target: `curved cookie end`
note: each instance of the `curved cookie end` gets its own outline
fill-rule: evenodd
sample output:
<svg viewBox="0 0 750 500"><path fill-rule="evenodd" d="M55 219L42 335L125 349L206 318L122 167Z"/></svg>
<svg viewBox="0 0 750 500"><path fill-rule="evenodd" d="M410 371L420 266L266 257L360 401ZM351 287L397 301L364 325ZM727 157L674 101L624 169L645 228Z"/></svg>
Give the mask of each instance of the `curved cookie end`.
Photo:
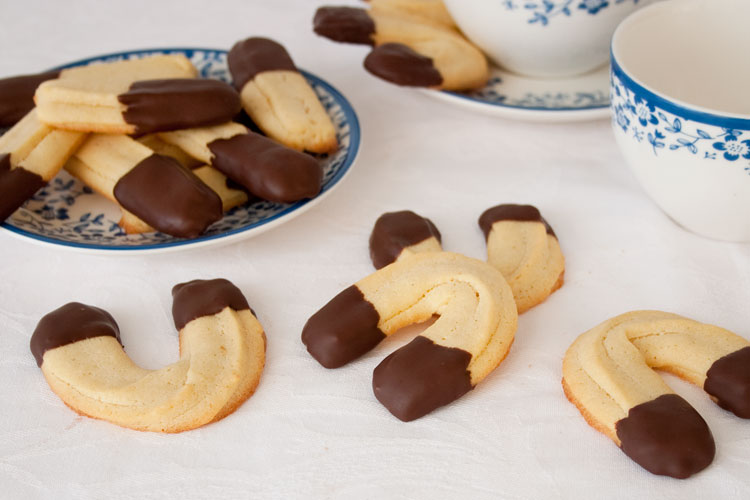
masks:
<svg viewBox="0 0 750 500"><path fill-rule="evenodd" d="M616 423L616 433L621 442L621 450L637 463L653 474L670 476L675 478L684 479L706 468L713 460L715 453L715 444L711 433L704 419L682 398L675 394L665 394L653 400L631 408L627 416Z"/></svg>
<svg viewBox="0 0 750 500"><path fill-rule="evenodd" d="M313 21L313 28L315 33L331 40L339 42L372 45L373 41L372 37L376 30L375 23L365 9L349 7L320 7L316 12Z"/></svg>
<svg viewBox="0 0 750 500"><path fill-rule="evenodd" d="M223 208L221 198L193 173L180 165L175 159L161 155L153 154L140 162L118 181L113 190L114 196L122 206L159 231L178 237L189 238L197 237L212 224L223 217Z"/></svg>
<svg viewBox="0 0 750 500"><path fill-rule="evenodd" d="M208 147L213 156L212 165L228 177L241 185L254 195L266 200L283 203L290 203L317 196L321 189L323 174L322 166L311 156L281 145L266 137L252 132L236 135L228 139L217 139L209 143Z"/></svg>
<svg viewBox="0 0 750 500"><path fill-rule="evenodd" d="M380 269L396 261L404 249L419 243L432 237L441 243L441 234L434 224L429 219L419 216L414 211L403 211L386 213L380 216L374 226L369 240L370 254L373 265L376 269Z"/></svg>
<svg viewBox="0 0 750 500"><path fill-rule="evenodd" d="M102 336L114 336L120 343L119 327L111 315L102 309L73 301L45 315L39 322L32 335L30 342L30 349L40 367L42 366L43 358L45 352L52 349L90 338Z"/></svg>
<svg viewBox="0 0 750 500"><path fill-rule="evenodd" d="M505 220L539 222L544 223L547 233L556 238L556 236L552 228L542 216L539 210L535 207L530 205L506 204L502 204L487 209L479 218L478 223L484 234L487 240L494 223Z"/></svg>
<svg viewBox="0 0 750 500"><path fill-rule="evenodd" d="M219 278L211 280L196 280L175 285L172 290L173 302L172 312L175 326L179 331L188 323L193 320L205 316L210 316L221 312L224 308L228 307L236 311L251 310L250 306L241 291L232 283L228 280Z"/></svg>
<svg viewBox="0 0 750 500"><path fill-rule="evenodd" d="M704 386L705 391L715 397L719 406L732 412L742 418L750 418L750 345L723 357L714 362L708 371Z"/></svg>
<svg viewBox="0 0 750 500"><path fill-rule="evenodd" d="M303 329L301 338L309 353L325 368L338 368L359 357L370 350L384 338L385 334L378 328L379 314L356 286L352 285L340 293L316 313L308 319Z"/></svg>
<svg viewBox="0 0 750 500"><path fill-rule="evenodd" d="M417 419L457 399L473 388L470 373L467 368L472 356L462 349L445 347L437 344L425 337L417 336L412 342L394 352L386 358L375 368L373 376L373 390L377 399L395 416L405 422Z"/></svg>
<svg viewBox="0 0 750 500"><path fill-rule="evenodd" d="M227 55L227 62L233 81L233 85L240 92L245 84L253 79L257 74L268 71L284 70L289 71L298 71L286 49L276 41L267 38L257 37L252 37L235 43Z"/></svg>
<svg viewBox="0 0 750 500"><path fill-rule="evenodd" d="M374 48L365 59L364 66L373 75L397 85L423 87L439 87L443 82L443 77L434 65L432 59L422 55L403 44L397 43L387 43Z"/></svg>

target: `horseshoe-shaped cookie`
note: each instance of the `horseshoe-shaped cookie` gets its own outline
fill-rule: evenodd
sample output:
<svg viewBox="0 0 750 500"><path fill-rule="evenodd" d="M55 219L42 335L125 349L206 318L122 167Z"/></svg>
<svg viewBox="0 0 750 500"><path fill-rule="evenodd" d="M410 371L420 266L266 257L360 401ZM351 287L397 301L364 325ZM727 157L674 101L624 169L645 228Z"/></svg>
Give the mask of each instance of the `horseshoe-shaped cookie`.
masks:
<svg viewBox="0 0 750 500"><path fill-rule="evenodd" d="M327 368L340 367L367 352L387 336L408 325L426 321L437 313L440 317L415 339L386 358L374 371L373 388L377 399L400 420L411 421L457 399L486 377L505 357L512 343L517 323L517 315L510 288L497 270L485 263L462 255L440 251L416 253L379 270L343 291L307 321L302 333L302 340L312 356Z"/></svg>
<svg viewBox="0 0 750 500"><path fill-rule="evenodd" d="M78 303L67 304L42 318L31 338L31 350L52 390L71 408L81 414L111 422L121 426L144 431L179 432L193 429L224 417L233 411L254 392L263 369L265 356L265 334L239 289L225 279L197 280L175 286L173 290L173 317L180 334L180 360L159 370L145 370L134 364L120 344L118 327L111 315L102 309Z"/></svg>
<svg viewBox="0 0 750 500"><path fill-rule="evenodd" d="M680 478L685 478L707 467L713 459L715 450L713 438L705 421L688 403L669 388L654 369L671 372L706 390L718 404L743 418L750 418L750 342L722 328L697 322L677 315L658 311L635 311L612 318L579 336L567 351L563 363L563 386L566 396L580 411L590 425L608 436L633 460L652 473Z"/></svg>

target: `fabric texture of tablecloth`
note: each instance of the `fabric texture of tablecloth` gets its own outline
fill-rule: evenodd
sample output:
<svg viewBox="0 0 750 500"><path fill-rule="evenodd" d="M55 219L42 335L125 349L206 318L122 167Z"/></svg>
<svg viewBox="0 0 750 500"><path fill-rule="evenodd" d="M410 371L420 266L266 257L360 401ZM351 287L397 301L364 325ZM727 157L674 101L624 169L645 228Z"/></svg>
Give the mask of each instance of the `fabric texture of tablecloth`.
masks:
<svg viewBox="0 0 750 500"><path fill-rule="evenodd" d="M678 227L645 195L618 152L607 120L576 124L531 124L484 116L433 99L421 91L398 88L371 77L361 66L368 48L333 43L312 34L311 19L320 2L308 0L182 1L26 1L0 4L0 77L33 72L91 55L138 48L182 46L229 48L236 40L256 34L281 40L299 65L329 81L351 101L361 119L363 142L360 156L348 179L320 205L268 233L228 246L167 255L94 257L30 243L0 231L0 498L186 498L502 498L731 499L750 498L750 424L715 406L702 391L668 375L665 379L705 417L716 439L717 456L709 468L685 482L651 475L627 458L608 438L590 428L564 396L560 384L562 355L580 333L613 316L633 309L661 309L722 326L750 338L750 246L705 240ZM371 272L367 241L373 222L383 212L408 208L432 219L442 232L446 249L484 259L485 245L476 221L483 209L503 202L534 203L554 227L566 257L565 285L542 305L520 316L516 340L506 361L478 387L454 403L412 423L400 422L375 400L371 387L372 370L381 359L412 336L400 333L349 366L326 371L308 355L299 337L306 319L342 289ZM82 301L108 309L118 321L128 354L143 367L156 368L177 359L176 335L171 322L171 287L182 280L228 277L242 289L268 333L267 366L257 393L226 420L179 435L144 434L76 415L51 392L29 352L28 340L40 316L69 301Z"/></svg>

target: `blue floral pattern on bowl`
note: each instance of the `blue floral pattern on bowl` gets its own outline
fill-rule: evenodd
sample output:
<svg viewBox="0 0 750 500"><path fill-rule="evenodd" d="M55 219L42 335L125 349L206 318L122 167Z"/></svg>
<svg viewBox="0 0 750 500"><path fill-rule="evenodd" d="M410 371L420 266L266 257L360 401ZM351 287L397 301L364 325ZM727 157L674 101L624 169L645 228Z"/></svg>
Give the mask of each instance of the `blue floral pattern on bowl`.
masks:
<svg viewBox="0 0 750 500"><path fill-rule="evenodd" d="M507 10L515 10L522 9L529 12L531 16L528 20L529 24L538 24L541 26L545 26L549 24L551 18L562 16L570 17L576 12L584 12L590 15L596 15L602 10L612 5L616 5L626 2L632 2L636 5L639 0L502 0L503 4Z"/></svg>
<svg viewBox="0 0 750 500"><path fill-rule="evenodd" d="M621 70L614 65L611 74L611 89L610 94L613 125L636 141L648 144L654 155L667 154L688 154L707 160L714 160L721 158L730 162L744 163L743 168L750 174L750 157L750 130L721 127L695 121L674 114L659 107L652 97L640 94L624 84Z"/></svg>
<svg viewBox="0 0 750 500"><path fill-rule="evenodd" d="M1 226L11 231L44 242L82 248L100 250L142 250L182 246L247 232L291 214L314 200L307 200L291 204L284 204L259 200L232 209L198 238L190 240L181 239L161 233L126 234L118 224L120 210L114 204L94 193L86 186L63 171L46 186L40 190L7 220ZM329 191L340 181L351 167L358 152L360 137L359 124L353 108L339 92L320 78L302 71L334 123L340 148L334 154L318 157L324 171L323 182L320 196ZM229 82L231 78L227 66L226 51L196 48L177 48L133 51L96 57L69 64L63 67L81 66L94 62L114 61L166 53L180 53L188 57L198 70L201 77L218 79Z"/></svg>

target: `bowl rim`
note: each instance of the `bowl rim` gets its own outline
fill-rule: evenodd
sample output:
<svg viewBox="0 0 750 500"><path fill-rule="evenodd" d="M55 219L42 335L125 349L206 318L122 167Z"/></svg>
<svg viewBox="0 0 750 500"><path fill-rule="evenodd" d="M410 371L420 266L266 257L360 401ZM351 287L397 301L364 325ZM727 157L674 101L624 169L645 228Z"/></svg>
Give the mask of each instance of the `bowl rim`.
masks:
<svg viewBox="0 0 750 500"><path fill-rule="evenodd" d="M735 113L724 112L694 104L671 97L657 90L635 77L630 75L620 62L616 55L616 43L622 31L640 18L648 15L653 11L683 5L683 0L668 0L654 3L636 11L622 21L614 32L610 45L611 72L619 78L626 87L641 95L646 97L649 103L671 113L690 120L720 127L743 130L750 130L750 115Z"/></svg>

